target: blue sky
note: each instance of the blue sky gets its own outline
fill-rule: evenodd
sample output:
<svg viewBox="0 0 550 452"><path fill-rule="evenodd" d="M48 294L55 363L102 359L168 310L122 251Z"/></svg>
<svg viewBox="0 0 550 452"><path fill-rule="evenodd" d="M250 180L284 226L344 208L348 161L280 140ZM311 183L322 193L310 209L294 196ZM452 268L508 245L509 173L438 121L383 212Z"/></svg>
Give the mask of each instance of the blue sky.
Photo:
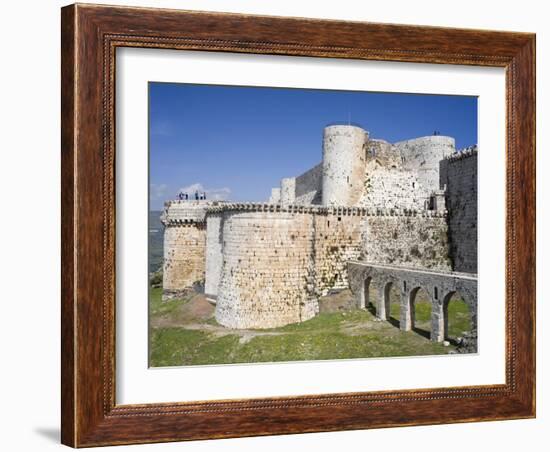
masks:
<svg viewBox="0 0 550 452"><path fill-rule="evenodd" d="M269 198L271 187L278 187L281 178L298 175L321 161L323 128L329 123L346 123L350 120L370 132L370 136L393 142L433 134L434 130L456 138L457 149L477 143L477 97L337 91L157 83L149 85L150 197L152 210L161 210L165 199L174 199L182 188L194 192L195 187L207 192L207 197L243 201L263 201Z"/></svg>

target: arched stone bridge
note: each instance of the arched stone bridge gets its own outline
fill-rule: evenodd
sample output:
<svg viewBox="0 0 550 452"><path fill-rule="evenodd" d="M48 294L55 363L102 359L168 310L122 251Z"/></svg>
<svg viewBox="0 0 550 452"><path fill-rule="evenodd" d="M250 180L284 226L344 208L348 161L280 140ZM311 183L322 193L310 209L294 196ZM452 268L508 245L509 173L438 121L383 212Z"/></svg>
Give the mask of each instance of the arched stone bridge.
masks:
<svg viewBox="0 0 550 452"><path fill-rule="evenodd" d="M364 309L368 307L370 302L376 309L376 316L380 319L385 320L389 317L390 301L390 291L393 284L400 292L400 329L406 331L414 329L414 305L417 292L423 288L428 295L432 305L431 322L431 341L440 342L447 338L448 320L447 312L449 303L453 294L458 293L469 307L473 330L477 330L477 274L435 271L423 269L368 263L357 261L350 261L348 265L348 275L350 287L356 298L358 307ZM379 290L377 300L369 300L369 289L372 285Z"/></svg>

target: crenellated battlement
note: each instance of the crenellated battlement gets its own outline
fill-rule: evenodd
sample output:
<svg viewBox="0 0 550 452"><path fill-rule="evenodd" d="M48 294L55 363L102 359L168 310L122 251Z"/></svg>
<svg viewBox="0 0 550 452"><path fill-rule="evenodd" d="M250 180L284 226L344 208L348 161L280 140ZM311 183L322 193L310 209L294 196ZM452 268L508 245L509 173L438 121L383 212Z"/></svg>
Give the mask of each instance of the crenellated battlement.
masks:
<svg viewBox="0 0 550 452"><path fill-rule="evenodd" d="M165 226L188 225L204 223L206 222L206 213L208 208L222 204L222 202L218 201L194 200L172 200L164 202L164 210L161 216L161 221Z"/></svg>
<svg viewBox="0 0 550 452"><path fill-rule="evenodd" d="M336 206L299 205L295 204L287 205L264 203L242 202L244 203L226 203L219 205L205 208L206 214L224 212L270 212L293 213L342 216L388 216L425 217L445 217L448 213L444 211L407 209L395 209L377 208Z"/></svg>
<svg viewBox="0 0 550 452"><path fill-rule="evenodd" d="M446 157L446 160L452 163L452 162L475 156L477 156L478 152L478 145L474 145L457 151L453 154L451 155Z"/></svg>

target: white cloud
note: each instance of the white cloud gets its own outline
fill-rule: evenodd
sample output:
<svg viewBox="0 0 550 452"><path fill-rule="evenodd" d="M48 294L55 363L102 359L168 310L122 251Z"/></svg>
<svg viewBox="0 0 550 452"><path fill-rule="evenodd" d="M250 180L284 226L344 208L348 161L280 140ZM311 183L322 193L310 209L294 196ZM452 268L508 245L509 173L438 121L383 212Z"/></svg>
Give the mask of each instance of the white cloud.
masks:
<svg viewBox="0 0 550 452"><path fill-rule="evenodd" d="M168 188L166 184L150 184L150 199L153 201L158 200L164 197L165 194L167 189Z"/></svg>
<svg viewBox="0 0 550 452"><path fill-rule="evenodd" d="M227 200L231 194L231 190L227 187L219 188L208 188L204 187L202 183L195 183L188 186L180 188L178 193L187 193L192 200L195 196L195 192L198 192L199 194L206 193L207 200L213 200L220 201Z"/></svg>

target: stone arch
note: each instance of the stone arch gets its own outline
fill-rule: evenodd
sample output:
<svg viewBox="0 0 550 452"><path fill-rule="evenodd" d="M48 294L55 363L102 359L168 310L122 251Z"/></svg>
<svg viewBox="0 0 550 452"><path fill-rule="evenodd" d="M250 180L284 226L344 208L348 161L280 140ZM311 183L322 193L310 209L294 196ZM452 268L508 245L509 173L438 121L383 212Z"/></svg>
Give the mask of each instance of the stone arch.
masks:
<svg viewBox="0 0 550 452"><path fill-rule="evenodd" d="M417 284L410 291L406 299L409 312L409 321L410 329L429 340L431 333L431 315L433 299L429 289ZM417 305L417 295L422 292L425 293L429 306L428 320L423 320L425 316L418 316L416 311Z"/></svg>
<svg viewBox="0 0 550 452"><path fill-rule="evenodd" d="M391 296L392 288L396 287L395 288L400 291L399 285L398 281L392 279L388 279L383 283L382 288L382 293L383 303L385 315L385 319L397 327L400 327L401 323L401 312L402 308L400 299L398 299L399 313L396 317L391 314Z"/></svg>
<svg viewBox="0 0 550 452"><path fill-rule="evenodd" d="M417 293L422 289L420 286L417 286L410 290L409 295L407 298L408 307L410 314L410 326L414 331L416 320L415 305L416 297Z"/></svg>
<svg viewBox="0 0 550 452"><path fill-rule="evenodd" d="M476 329L476 322L475 305L465 291L464 292L459 289L453 289L448 292L443 299L442 305L443 313L443 336L445 340L451 339L449 331L449 305L454 297L459 297L468 307L469 322L469 326L468 330L472 331Z"/></svg>
<svg viewBox="0 0 550 452"><path fill-rule="evenodd" d="M360 289L361 293L360 304L359 308L362 309L368 309L371 304L370 297L370 289L372 278L370 275L367 275L362 281Z"/></svg>

